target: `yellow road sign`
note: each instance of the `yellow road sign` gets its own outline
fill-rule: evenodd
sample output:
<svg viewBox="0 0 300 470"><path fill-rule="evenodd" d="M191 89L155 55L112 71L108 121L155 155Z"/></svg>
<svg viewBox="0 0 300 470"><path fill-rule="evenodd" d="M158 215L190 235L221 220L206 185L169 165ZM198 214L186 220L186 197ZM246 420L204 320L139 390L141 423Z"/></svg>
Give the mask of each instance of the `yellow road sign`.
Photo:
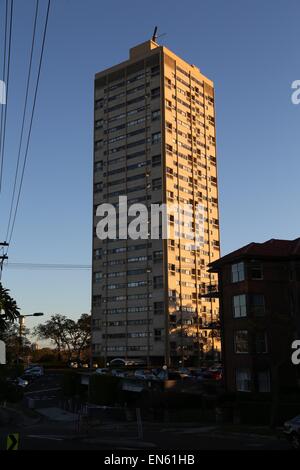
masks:
<svg viewBox="0 0 300 470"><path fill-rule="evenodd" d="M15 434L9 434L7 437L7 450L18 450L19 444L19 434L17 433L13 433Z"/></svg>

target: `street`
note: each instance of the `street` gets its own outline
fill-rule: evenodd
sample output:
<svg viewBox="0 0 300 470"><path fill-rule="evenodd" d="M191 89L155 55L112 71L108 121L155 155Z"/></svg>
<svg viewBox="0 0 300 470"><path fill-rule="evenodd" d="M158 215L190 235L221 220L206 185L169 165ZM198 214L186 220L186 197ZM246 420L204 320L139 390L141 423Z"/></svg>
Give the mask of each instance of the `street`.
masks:
<svg viewBox="0 0 300 470"><path fill-rule="evenodd" d="M50 371L44 376L31 383L26 390L25 396L36 399L41 405L39 412L27 411L23 416L21 412L13 414L13 420L11 424L0 427L0 450L6 449L6 441L8 434L19 433L20 437L19 450L86 450L123 449L182 450L286 450L290 449L290 445L282 438L265 434L255 434L249 430L212 424L206 425L202 423L161 423L143 422L139 429L136 422L118 422L104 423L86 428L83 424L79 424L78 415L59 408L61 375L58 371Z"/></svg>

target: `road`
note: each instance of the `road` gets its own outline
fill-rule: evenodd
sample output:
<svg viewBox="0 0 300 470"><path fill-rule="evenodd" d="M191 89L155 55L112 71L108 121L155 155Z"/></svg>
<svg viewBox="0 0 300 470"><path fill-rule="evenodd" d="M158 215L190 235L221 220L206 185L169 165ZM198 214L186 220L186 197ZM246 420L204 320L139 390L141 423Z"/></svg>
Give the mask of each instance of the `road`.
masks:
<svg viewBox="0 0 300 470"><path fill-rule="evenodd" d="M103 426L103 430L92 431L87 435L77 432L74 423L59 423L46 421L29 426L11 425L0 429L0 449L5 449L7 434L20 432L20 449L27 450L98 450L102 449L147 448L170 450L182 449L199 450L286 450L291 448L284 439L279 439L274 437L258 436L243 434L221 432L218 428L194 428L188 427L166 428L164 424L148 424L144 426L143 441L137 439L137 430L134 425L125 424L117 429L115 425Z"/></svg>
<svg viewBox="0 0 300 470"><path fill-rule="evenodd" d="M20 450L74 450L133 449L150 448L154 451L159 450L176 450L180 449L191 450L286 450L291 448L284 439L279 439L273 436L263 436L240 432L228 432L214 424L207 426L149 423L143 423L143 435L142 440L137 438L138 432L136 423L114 423L103 425L88 431L82 428L78 430L78 422L75 415L75 421L54 421L43 417L34 420L30 419L24 421L20 420L8 426L0 427L0 450L5 449L7 435L11 433L20 433ZM60 398L61 373L51 372L36 380L26 389L26 396L38 398L45 403L51 398L58 403Z"/></svg>

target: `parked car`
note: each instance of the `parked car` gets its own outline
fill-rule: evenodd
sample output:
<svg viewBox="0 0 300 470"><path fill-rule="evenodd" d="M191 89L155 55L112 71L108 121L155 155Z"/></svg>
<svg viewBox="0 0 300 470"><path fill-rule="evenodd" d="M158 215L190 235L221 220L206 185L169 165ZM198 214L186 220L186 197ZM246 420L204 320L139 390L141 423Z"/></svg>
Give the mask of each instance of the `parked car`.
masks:
<svg viewBox="0 0 300 470"><path fill-rule="evenodd" d="M168 374L167 379L170 380L181 380L189 378L190 377L186 374L182 373L181 372L176 370L177 371L168 371Z"/></svg>
<svg viewBox="0 0 300 470"><path fill-rule="evenodd" d="M191 375L194 380L199 382L204 380L204 374L206 373L207 369L205 368L198 368L200 369L195 369L191 371Z"/></svg>
<svg viewBox="0 0 300 470"><path fill-rule="evenodd" d="M12 384L18 387L23 388L27 387L29 383L28 380L22 378L22 377L18 377L14 379L8 379L7 381Z"/></svg>
<svg viewBox="0 0 300 470"><path fill-rule="evenodd" d="M105 375L109 373L111 371L107 368L97 368L95 372L97 374L101 375Z"/></svg>
<svg viewBox="0 0 300 470"><path fill-rule="evenodd" d="M184 367L182 367L178 369L178 372L181 374L182 378L192 378L192 370L188 368Z"/></svg>
<svg viewBox="0 0 300 470"><path fill-rule="evenodd" d="M134 377L143 380L157 380L158 378L154 373L148 370L136 370L134 373Z"/></svg>
<svg viewBox="0 0 300 470"><path fill-rule="evenodd" d="M41 366L36 366L32 367L26 368L23 375L25 376L23 377L40 377L44 375L44 368Z"/></svg>
<svg viewBox="0 0 300 470"><path fill-rule="evenodd" d="M111 371L111 375L117 377L123 378L126 377L126 373L124 371L115 369L112 369Z"/></svg>
<svg viewBox="0 0 300 470"><path fill-rule="evenodd" d="M27 387L29 383L28 380L21 378L23 377L18 377L16 380L16 385L22 388L23 388Z"/></svg>
<svg viewBox="0 0 300 470"><path fill-rule="evenodd" d="M79 366L80 365L76 362L69 362L68 365L68 367L73 368L78 368Z"/></svg>
<svg viewBox="0 0 300 470"><path fill-rule="evenodd" d="M284 424L284 434L291 444L294 449L300 450L300 415L297 415L297 416L288 421L287 420Z"/></svg>

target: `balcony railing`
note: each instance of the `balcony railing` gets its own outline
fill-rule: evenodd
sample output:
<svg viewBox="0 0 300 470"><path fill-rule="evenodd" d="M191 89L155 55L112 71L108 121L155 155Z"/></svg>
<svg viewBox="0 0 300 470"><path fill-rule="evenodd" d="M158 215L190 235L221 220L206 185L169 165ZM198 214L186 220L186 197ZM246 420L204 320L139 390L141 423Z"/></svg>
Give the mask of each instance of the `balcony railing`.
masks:
<svg viewBox="0 0 300 470"><path fill-rule="evenodd" d="M201 295L202 298L219 298L219 292L218 285L214 284L216 285L207 285L204 290L204 291Z"/></svg>

